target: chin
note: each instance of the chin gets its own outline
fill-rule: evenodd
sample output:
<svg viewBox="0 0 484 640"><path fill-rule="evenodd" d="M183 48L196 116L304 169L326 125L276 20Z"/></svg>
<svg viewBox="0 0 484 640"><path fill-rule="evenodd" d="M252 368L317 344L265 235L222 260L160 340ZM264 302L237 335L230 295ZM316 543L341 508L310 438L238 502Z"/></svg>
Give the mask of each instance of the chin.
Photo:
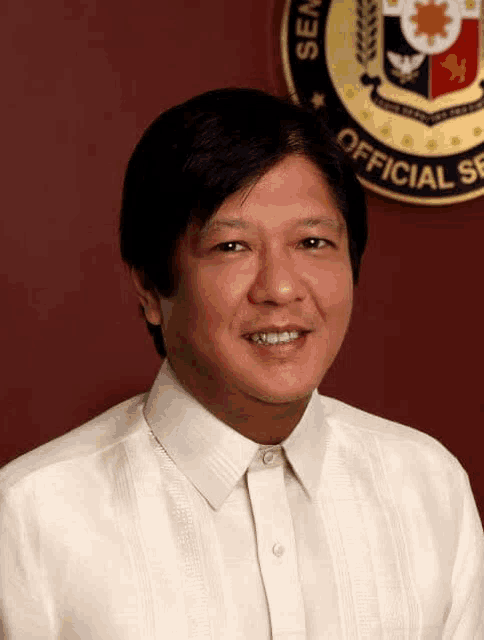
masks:
<svg viewBox="0 0 484 640"><path fill-rule="evenodd" d="M302 383L300 379L294 380L282 380L277 384L275 380L267 381L246 380L239 387L242 391L256 400L268 404L285 404L295 402L310 396L314 390L319 386L320 379L312 379Z"/></svg>

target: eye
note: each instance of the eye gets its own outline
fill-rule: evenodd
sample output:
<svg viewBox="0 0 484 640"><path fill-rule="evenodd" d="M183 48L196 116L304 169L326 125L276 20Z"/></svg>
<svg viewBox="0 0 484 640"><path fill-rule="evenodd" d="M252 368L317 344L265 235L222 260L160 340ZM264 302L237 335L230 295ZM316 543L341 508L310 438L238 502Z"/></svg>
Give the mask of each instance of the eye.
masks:
<svg viewBox="0 0 484 640"><path fill-rule="evenodd" d="M240 246L243 251L245 247L240 242L232 241L220 243L214 249L221 252L226 253L233 252L231 253L241 252ZM240 249L236 249L237 246Z"/></svg>
<svg viewBox="0 0 484 640"><path fill-rule="evenodd" d="M331 242L323 238L313 237L309 237L301 241L301 245L302 244L308 249L320 249L333 244Z"/></svg>

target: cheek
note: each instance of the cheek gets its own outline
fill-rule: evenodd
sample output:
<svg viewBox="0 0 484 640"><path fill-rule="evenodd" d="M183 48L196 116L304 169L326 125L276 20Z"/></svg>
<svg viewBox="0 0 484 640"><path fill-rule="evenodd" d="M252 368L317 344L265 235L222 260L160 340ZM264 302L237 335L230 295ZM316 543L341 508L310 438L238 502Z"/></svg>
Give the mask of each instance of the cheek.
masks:
<svg viewBox="0 0 484 640"><path fill-rule="evenodd" d="M169 332L172 325L171 321L174 314L177 315L177 305L175 300L162 298L160 301L161 321L162 329L163 334L167 335Z"/></svg>
<svg viewBox="0 0 484 640"><path fill-rule="evenodd" d="M220 296L228 302L234 302L246 295L251 283L257 272L257 262L253 259L246 259L242 260L236 260L231 264L227 264L223 266L207 268L200 272L199 278L199 282L205 282L207 286L220 292Z"/></svg>
<svg viewBox="0 0 484 640"><path fill-rule="evenodd" d="M240 307L241 302L246 296L251 276L245 270L241 270L239 266L231 265L221 269L209 268L192 273L188 291L191 291L192 302L190 312L192 320L196 320L197 332L202 328L205 335L212 335L218 331L226 328Z"/></svg>
<svg viewBox="0 0 484 640"><path fill-rule="evenodd" d="M326 310L335 309L351 309L353 297L353 282L351 269L344 264L334 265L328 269L322 269L308 270L305 275L306 280L318 299Z"/></svg>

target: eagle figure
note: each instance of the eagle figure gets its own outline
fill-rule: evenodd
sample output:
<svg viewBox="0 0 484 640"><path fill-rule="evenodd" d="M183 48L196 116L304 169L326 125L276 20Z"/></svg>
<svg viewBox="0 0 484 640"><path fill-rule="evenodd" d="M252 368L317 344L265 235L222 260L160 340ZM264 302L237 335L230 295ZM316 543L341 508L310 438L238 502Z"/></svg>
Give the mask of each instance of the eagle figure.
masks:
<svg viewBox="0 0 484 640"><path fill-rule="evenodd" d="M403 85L409 82L414 82L418 75L419 74L418 69L424 60L425 57L425 53L419 53L412 55L404 55L391 51L387 51L387 57L393 67L391 73L396 77L397 77L401 85Z"/></svg>

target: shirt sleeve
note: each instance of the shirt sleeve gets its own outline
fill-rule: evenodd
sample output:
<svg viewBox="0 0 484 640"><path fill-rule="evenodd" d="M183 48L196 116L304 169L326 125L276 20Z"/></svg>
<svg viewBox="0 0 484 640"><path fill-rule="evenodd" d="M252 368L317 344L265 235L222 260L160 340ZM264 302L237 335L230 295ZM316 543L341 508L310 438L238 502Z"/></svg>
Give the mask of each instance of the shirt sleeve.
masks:
<svg viewBox="0 0 484 640"><path fill-rule="evenodd" d="M5 640L25 640L29 638L40 638L44 640L56 637L53 628L53 610L41 564L41 550L39 542L39 529L35 522L35 508L25 496L19 501L12 498L8 499L0 492L0 636Z"/></svg>
<svg viewBox="0 0 484 640"><path fill-rule="evenodd" d="M452 602L444 629L443 640L484 640L484 535L479 515L474 499L467 474L462 470L460 475L462 503L461 511L460 534L452 578Z"/></svg>

